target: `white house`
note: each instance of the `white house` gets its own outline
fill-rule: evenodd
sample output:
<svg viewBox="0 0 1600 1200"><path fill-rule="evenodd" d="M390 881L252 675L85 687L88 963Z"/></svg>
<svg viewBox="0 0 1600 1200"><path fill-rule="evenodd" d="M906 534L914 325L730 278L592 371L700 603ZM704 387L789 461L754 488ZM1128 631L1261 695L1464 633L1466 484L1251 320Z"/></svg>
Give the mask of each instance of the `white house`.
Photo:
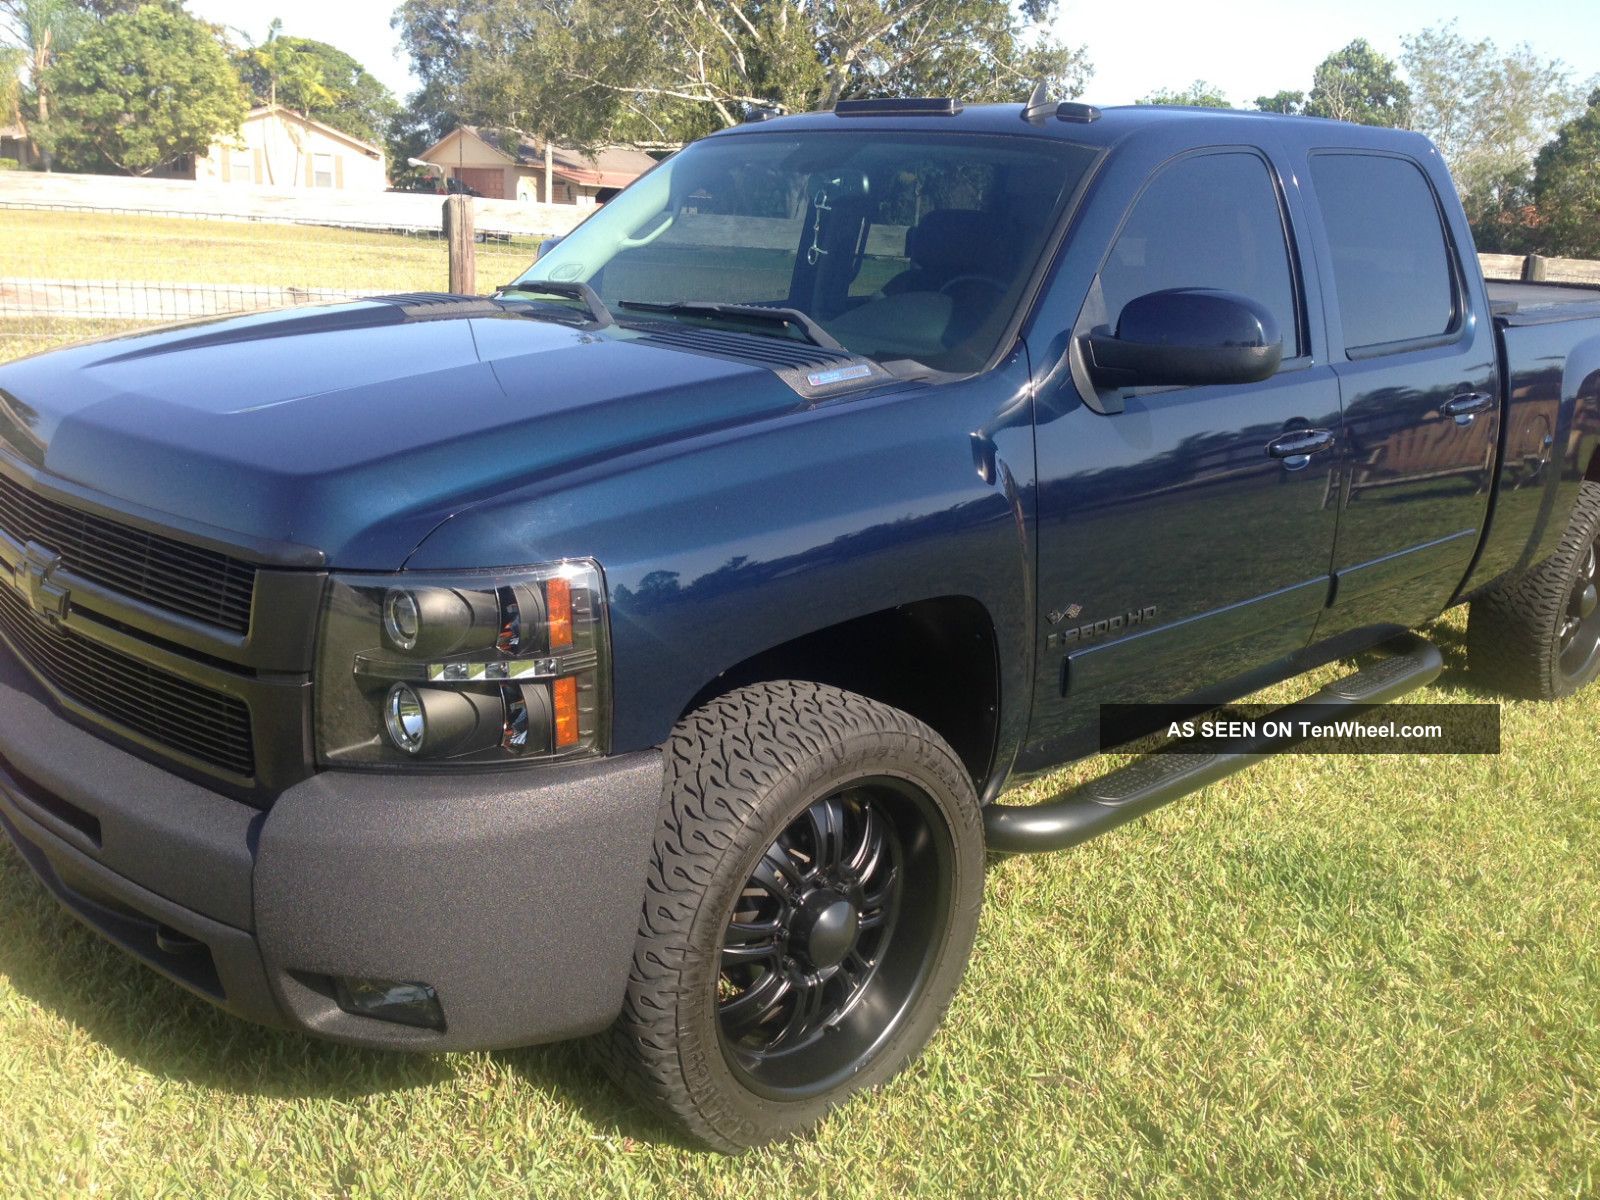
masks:
<svg viewBox="0 0 1600 1200"><path fill-rule="evenodd" d="M277 105L267 105L248 112L237 137L220 139L183 174L200 182L285 188L380 192L388 187L385 151L323 123Z"/></svg>

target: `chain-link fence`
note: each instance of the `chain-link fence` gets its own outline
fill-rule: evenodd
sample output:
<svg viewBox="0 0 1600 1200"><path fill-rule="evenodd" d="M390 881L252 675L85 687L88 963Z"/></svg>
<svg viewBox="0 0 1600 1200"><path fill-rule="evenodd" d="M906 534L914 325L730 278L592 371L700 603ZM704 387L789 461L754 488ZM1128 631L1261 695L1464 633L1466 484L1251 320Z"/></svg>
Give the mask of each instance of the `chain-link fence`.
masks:
<svg viewBox="0 0 1600 1200"><path fill-rule="evenodd" d="M69 341L169 322L389 293L446 290L450 276L447 245L440 228L339 225L300 220L242 218L223 213L178 215L146 211L0 202L0 361ZM515 277L533 260L539 238L492 229L479 229L473 247L480 290L486 291Z"/></svg>

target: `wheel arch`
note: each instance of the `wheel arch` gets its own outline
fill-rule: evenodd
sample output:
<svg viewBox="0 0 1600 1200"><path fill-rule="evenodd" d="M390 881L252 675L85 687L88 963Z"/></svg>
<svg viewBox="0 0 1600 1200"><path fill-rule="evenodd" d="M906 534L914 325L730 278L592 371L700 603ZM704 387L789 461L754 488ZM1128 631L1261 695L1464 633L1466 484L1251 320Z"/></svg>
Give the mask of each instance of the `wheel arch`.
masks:
<svg viewBox="0 0 1600 1200"><path fill-rule="evenodd" d="M831 685L903 710L928 725L953 748L981 793L995 766L1000 734L1001 706L999 641L993 619L983 604L970 596L948 595L899 605L827 626L768 648L737 662L706 683L686 705L679 719L722 695L753 683L789 679Z"/></svg>

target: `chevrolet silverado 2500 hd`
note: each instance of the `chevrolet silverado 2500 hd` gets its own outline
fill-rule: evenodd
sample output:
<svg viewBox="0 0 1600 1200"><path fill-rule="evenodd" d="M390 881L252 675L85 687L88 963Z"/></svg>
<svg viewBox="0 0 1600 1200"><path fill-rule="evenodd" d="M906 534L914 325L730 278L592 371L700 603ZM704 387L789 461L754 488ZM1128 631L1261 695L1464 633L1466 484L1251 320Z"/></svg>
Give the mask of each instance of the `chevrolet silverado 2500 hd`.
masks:
<svg viewBox="0 0 1600 1200"><path fill-rule="evenodd" d="M1000 803L1006 786L1097 750L1102 704L1230 700L1336 660L1375 655L1315 699L1355 711L1401 695L1438 673L1438 651L1410 630L1469 602L1469 667L1491 686L1557 698L1600 674L1600 295L1532 286L1486 288L1452 184L1435 148L1417 134L1279 116L1047 103L976 107L922 100L850 102L829 113L755 122L695 143L639 180L494 296L408 295L222 319L80 345L0 368L0 825L42 884L80 919L175 982L241 1016L363 1045L426 1051L507 1046L593 1034L616 1075L697 1139L729 1150L805 1128L845 1095L888 1078L931 1036L964 971L982 895L986 848L1015 853L1066 847L1241 766L1249 753L1147 757L1032 808Z"/></svg>

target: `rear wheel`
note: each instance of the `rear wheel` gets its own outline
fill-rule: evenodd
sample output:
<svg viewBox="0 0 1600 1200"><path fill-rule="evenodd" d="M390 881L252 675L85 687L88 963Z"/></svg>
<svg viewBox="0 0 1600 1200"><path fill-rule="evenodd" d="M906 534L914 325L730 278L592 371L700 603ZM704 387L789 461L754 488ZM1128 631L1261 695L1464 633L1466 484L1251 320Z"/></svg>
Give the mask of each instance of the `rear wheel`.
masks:
<svg viewBox="0 0 1600 1200"><path fill-rule="evenodd" d="M1472 601L1467 638L1469 667L1477 676L1511 694L1533 698L1555 698L1569 694L1600 676L1600 484L1585 482L1565 536L1555 555L1511 584Z"/></svg>
<svg viewBox="0 0 1600 1200"><path fill-rule="evenodd" d="M671 739L662 817L625 1010L608 1043L610 1065L631 1091L698 1141L730 1152L802 1131L851 1093L886 1080L920 1050L939 1021L963 974L982 897L983 842L977 798L960 761L935 733L906 714L856 695L808 683L776 683L741 689L687 718Z"/></svg>

